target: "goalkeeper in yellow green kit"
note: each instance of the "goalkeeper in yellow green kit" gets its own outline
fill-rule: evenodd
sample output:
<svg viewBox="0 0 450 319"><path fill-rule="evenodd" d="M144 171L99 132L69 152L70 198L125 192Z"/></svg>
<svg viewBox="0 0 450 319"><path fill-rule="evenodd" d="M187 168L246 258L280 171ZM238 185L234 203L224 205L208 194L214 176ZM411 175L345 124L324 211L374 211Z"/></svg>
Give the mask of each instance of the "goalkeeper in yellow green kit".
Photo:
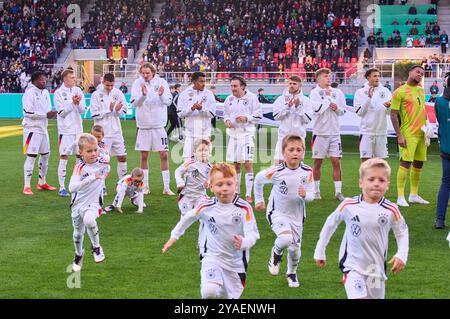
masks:
<svg viewBox="0 0 450 319"><path fill-rule="evenodd" d="M427 125L427 120L425 106L425 93L423 88L419 85L424 75L424 70L420 65L415 65L410 68L407 82L396 90L393 94L391 105L391 120L396 133L399 147L400 157L400 166L397 175L397 191L398 193L397 206L409 206L405 198L404 192L407 176L410 175L410 194L408 199L409 203L429 204L429 202L425 200L418 195L419 182L423 164L427 157L427 147L425 141L425 134L422 128Z"/></svg>

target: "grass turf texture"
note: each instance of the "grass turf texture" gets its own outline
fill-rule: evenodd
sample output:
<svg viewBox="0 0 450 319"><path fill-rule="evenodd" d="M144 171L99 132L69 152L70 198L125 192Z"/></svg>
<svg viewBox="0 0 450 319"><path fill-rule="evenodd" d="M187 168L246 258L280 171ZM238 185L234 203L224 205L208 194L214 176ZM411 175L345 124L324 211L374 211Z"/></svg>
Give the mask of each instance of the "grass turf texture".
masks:
<svg viewBox="0 0 450 319"><path fill-rule="evenodd" d="M162 196L162 181L157 154L152 154L150 161L150 182L151 194L145 197L146 207L144 215L135 214L135 208L125 199L123 216L113 212L99 218L100 240L106 255L105 263L94 264L87 233L84 241L86 253L83 266L80 289L68 289L66 282L69 275L66 271L73 257L72 228L68 198L59 198L56 192L36 191L37 165L31 182L35 196L27 197L21 194L23 186L23 172L22 135L0 138L1 202L2 219L0 237L0 298L200 298L200 270L196 247L198 226L193 225L166 255L161 254L161 249L180 216L176 198ZM321 186L323 200L310 203L307 208L307 217L303 233L302 256L298 272L302 286L297 289L288 288L284 275L286 264L285 257L280 275L275 278L268 273L267 262L275 237L265 219L265 214L255 212L261 237L251 251L246 288L241 298L346 298L341 280L342 275L338 267L338 251L344 228L342 223L327 249L328 268L318 269L314 264L313 253L323 222L339 203L334 198L334 188L331 178L331 167L329 161L325 161ZM432 203L427 206L414 205L401 209L410 229L410 252L407 268L399 275L389 274L386 289L386 298L448 298L450 260L448 243L445 239L447 231L433 229L437 193L441 176L441 167L437 143L433 141L421 180L420 194ZM343 179L343 191L346 196L359 195L358 180L359 157L357 153L357 137L343 137L344 156L342 161ZM51 153L47 182L57 187L58 150L56 122L52 119L49 126ZM134 151L135 135L135 121L125 121L123 127L128 153L128 171L139 165L139 153ZM115 194L114 186L117 179L116 160L112 159L112 174L107 183L106 205L111 203ZM396 200L395 182L398 158L391 155L389 162L392 168L392 183L386 198ZM391 231L388 259L397 251L395 241ZM20 120L0 120L0 126L20 125ZM74 161L72 156L67 167L66 186L72 172ZM171 188L175 191L174 171L178 165L171 163ZM312 164L311 152L306 154L306 164ZM92 122L84 121L85 132L91 128ZM395 153L395 144L390 140L390 152ZM258 172L261 165L255 162L254 171ZM266 201L271 187L265 187ZM245 187L244 178L240 186Z"/></svg>

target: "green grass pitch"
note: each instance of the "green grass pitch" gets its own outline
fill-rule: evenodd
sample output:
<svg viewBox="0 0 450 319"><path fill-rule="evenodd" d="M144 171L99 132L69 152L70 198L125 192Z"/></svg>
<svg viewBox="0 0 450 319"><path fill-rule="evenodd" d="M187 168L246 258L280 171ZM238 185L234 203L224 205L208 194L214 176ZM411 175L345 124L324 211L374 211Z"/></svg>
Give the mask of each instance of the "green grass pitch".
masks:
<svg viewBox="0 0 450 319"><path fill-rule="evenodd" d="M200 268L196 247L198 227L191 227L166 255L161 254L161 249L180 216L175 197L162 196L162 181L157 154L152 154L150 162L150 194L145 199L147 206L143 215L135 214L135 208L128 201L124 201L124 214L110 213L99 218L100 239L106 255L105 263L96 265L90 252L89 238L85 236L86 255L80 278L81 288L68 288L66 268L71 264L73 256L72 229L68 199L58 197L56 192L42 192L35 189L37 178L37 166L32 181L33 197L21 195L23 184L23 172L22 135L0 137L1 206L0 257L0 298L200 298ZM325 161L321 186L323 200L309 204L303 233L302 256L298 272L302 286L297 289L288 288L284 275L272 277L267 270L268 257L275 238L265 219L265 214L255 212L261 237L251 251L246 288L241 298L345 298L338 262L338 251L344 228L342 223L327 249L328 265L326 269L318 269L313 262L313 252L322 226L326 218L338 204L334 197L330 163ZM448 231L438 231L433 228L437 194L441 176L441 167L437 143L433 141L421 180L420 194L432 203L427 206L412 206L401 210L409 226L410 234L410 252L407 268L399 275L389 274L386 289L386 298L450 298L450 257L448 243L445 239ZM344 137L343 142L343 191L346 196L359 195L358 178L359 158L357 152L357 137ZM56 122L51 120L49 130L52 150L47 181L57 187L58 150ZM128 170L139 165L139 153L134 151L135 133L135 121L125 121L123 127L128 153ZM390 163L394 173L387 199L395 200L395 179L398 162L395 145L390 141ZM117 178L116 159L112 159L112 174L107 182L108 195L104 201L108 204L112 202ZM0 120L0 127L20 125L20 120ZM391 232L388 259L396 252L395 240ZM176 190L173 173L177 165L171 162L171 189ZM73 168L74 159L69 160L67 184ZM256 162L254 166L255 174L264 165ZM306 154L306 164L312 164L311 153ZM85 131L90 129L92 122L84 121ZM264 187L267 197L271 187ZM284 259L282 269L283 274L286 266Z"/></svg>

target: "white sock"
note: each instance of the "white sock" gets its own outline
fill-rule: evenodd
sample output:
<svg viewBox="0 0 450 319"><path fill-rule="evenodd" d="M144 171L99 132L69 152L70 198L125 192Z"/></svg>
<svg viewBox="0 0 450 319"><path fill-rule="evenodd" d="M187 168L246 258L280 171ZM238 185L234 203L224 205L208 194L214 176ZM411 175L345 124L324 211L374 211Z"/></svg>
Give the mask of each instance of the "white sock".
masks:
<svg viewBox="0 0 450 319"><path fill-rule="evenodd" d="M65 188L66 168L68 160L64 159L60 159L59 165L58 168L58 177L60 188L61 189L65 189Z"/></svg>
<svg viewBox="0 0 450 319"><path fill-rule="evenodd" d="M41 185L46 183L46 176L48 167L48 163L50 154L48 153L44 155L40 155L39 162L39 184Z"/></svg>
<svg viewBox="0 0 450 319"><path fill-rule="evenodd" d="M24 181L25 187L30 187L30 183L34 168L36 157L27 156L24 165Z"/></svg>
<svg viewBox="0 0 450 319"><path fill-rule="evenodd" d="M98 247L100 246L99 237L99 230L97 225L94 226L96 227L85 227L87 228L87 232L90 239L93 247Z"/></svg>
<svg viewBox="0 0 450 319"><path fill-rule="evenodd" d="M170 189L170 174L169 170L165 170L163 171L162 172L162 177L164 186L164 190L166 190Z"/></svg>
<svg viewBox="0 0 450 319"><path fill-rule="evenodd" d="M286 274L292 274L296 273L299 262L300 261L301 253L300 247L296 245L292 245L288 247L288 253L287 270Z"/></svg>
<svg viewBox="0 0 450 319"><path fill-rule="evenodd" d="M236 193L240 194L241 178L242 173L240 172L238 173L237 174L237 178Z"/></svg>
<svg viewBox="0 0 450 319"><path fill-rule="evenodd" d="M145 186L149 187L148 186L149 184L148 182L149 170L147 169L143 169L144 177L143 181Z"/></svg>
<svg viewBox="0 0 450 319"><path fill-rule="evenodd" d="M83 255L83 243L85 228L83 227L81 231L75 230L74 229L73 238L75 251L76 255L80 256Z"/></svg>
<svg viewBox="0 0 450 319"><path fill-rule="evenodd" d="M335 191L336 195L338 193L342 193L342 181L336 181L334 183L335 187Z"/></svg>
<svg viewBox="0 0 450 319"><path fill-rule="evenodd" d="M314 188L316 193L320 193L320 180L316 180L315 182L314 180Z"/></svg>
<svg viewBox="0 0 450 319"><path fill-rule="evenodd" d="M245 176L246 192L246 196L250 196L252 195L253 185L253 172L249 173L246 173Z"/></svg>
<svg viewBox="0 0 450 319"><path fill-rule="evenodd" d="M122 179L127 173L127 162L118 162L117 167L117 172L119 179Z"/></svg>

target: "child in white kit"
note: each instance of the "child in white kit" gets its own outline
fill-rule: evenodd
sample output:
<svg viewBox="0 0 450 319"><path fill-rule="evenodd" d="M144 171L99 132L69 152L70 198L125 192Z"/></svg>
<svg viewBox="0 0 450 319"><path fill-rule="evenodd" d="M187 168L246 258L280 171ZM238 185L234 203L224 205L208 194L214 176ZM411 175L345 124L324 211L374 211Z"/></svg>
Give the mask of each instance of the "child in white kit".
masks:
<svg viewBox="0 0 450 319"><path fill-rule="evenodd" d="M81 271L84 254L83 244L84 234L86 230L91 241L94 259L97 264L105 260L105 256L99 241L99 232L96 220L103 212L102 208L104 180L110 169L109 161L99 156L97 141L95 137L90 134L82 134L79 138L78 143L79 153L83 161L75 166L74 171L69 184L69 190L72 194L72 200L70 206L72 211L73 237L75 249L75 255L73 265L73 271Z"/></svg>
<svg viewBox="0 0 450 319"><path fill-rule="evenodd" d="M389 201L384 196L389 186L391 170L387 162L379 158L373 158L361 163L359 184L362 190L362 194L352 198L346 198L328 218L325 223L320 234L320 238L315 249L314 258L318 267L325 267L326 263L325 250L333 234L341 222L345 221L346 227L339 254L339 266L344 274L343 281L348 299L384 299L385 291L387 250L390 230L392 227L397 243L398 251L388 263L394 266L390 269L394 274L402 271L406 264L408 255L409 243L408 227L396 204Z"/></svg>
<svg viewBox="0 0 450 319"><path fill-rule="evenodd" d="M144 200L144 190L145 186L143 181L144 177L144 171L140 168L134 168L130 174L125 176L117 183L116 190L117 193L114 199L113 204L104 209L108 212L114 210L114 209L120 213L123 213L122 208L122 204L125 197L129 197L132 204L138 208L137 213L143 213L143 208L146 207Z"/></svg>
<svg viewBox="0 0 450 319"><path fill-rule="evenodd" d="M296 272L300 260L303 225L306 215L306 203L314 199L314 189L312 169L302 163L305 152L305 142L303 138L297 135L288 135L283 138L281 148L283 157L285 161L281 164L269 168L258 173L255 179L255 208L258 212L264 210L265 206L263 194L263 188L264 184L271 184L273 185L270 195L266 215L268 221L273 231L277 237L272 249L268 267L269 271L272 275L278 275L284 250L287 249L287 265L286 278L289 287L295 288L300 286Z"/></svg>
<svg viewBox="0 0 450 319"><path fill-rule="evenodd" d="M216 197L201 203L194 209L186 213L171 232L170 238L163 247L162 252L165 253L184 233L189 226L199 219L205 224L205 237L204 241L205 251L201 265L201 295L203 299L214 298L225 298L236 299L240 297L245 287L246 273L249 260L249 251L259 238L259 234L251 206L235 194L237 180L236 171L232 165L224 163L217 163L212 168L210 174L210 181L211 189Z"/></svg>

